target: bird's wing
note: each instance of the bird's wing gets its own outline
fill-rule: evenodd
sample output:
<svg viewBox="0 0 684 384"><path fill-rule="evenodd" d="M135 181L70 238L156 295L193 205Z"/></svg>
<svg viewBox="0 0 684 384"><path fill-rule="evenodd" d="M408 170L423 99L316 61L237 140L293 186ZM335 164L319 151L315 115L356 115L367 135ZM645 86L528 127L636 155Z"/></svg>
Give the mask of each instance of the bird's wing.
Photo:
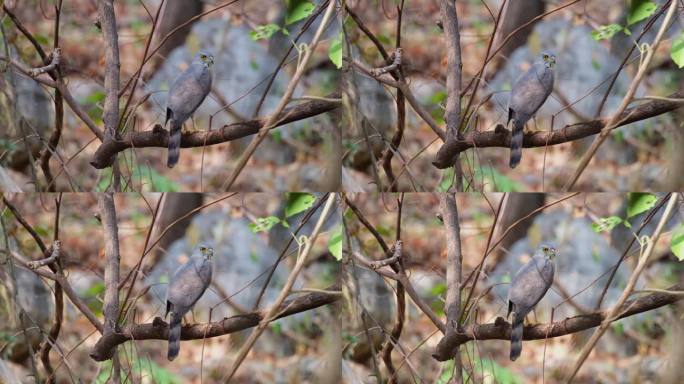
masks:
<svg viewBox="0 0 684 384"><path fill-rule="evenodd" d="M203 101L207 95L211 86L210 80L208 88L205 76L202 76L202 69L195 65L193 65L185 71L177 78L169 89L168 102L168 106L173 112L175 117L184 120L191 116Z"/></svg>
<svg viewBox="0 0 684 384"><path fill-rule="evenodd" d="M200 259L198 264L197 258L193 257L192 259L178 269L169 282L168 293L168 301L170 301L178 312L184 312L190 310L192 307L202 295L206 289L206 285L199 273Z"/></svg>
<svg viewBox="0 0 684 384"><path fill-rule="evenodd" d="M515 304L521 315L528 313L541 299L545 294L553 281L547 282L548 278L543 277L543 270L546 260L539 257L535 257L520 269L512 281L509 291L509 300Z"/></svg>
<svg viewBox="0 0 684 384"><path fill-rule="evenodd" d="M546 100L551 92L553 85L553 72L547 69L542 65L536 64L524 74L516 81L511 91L510 103L509 107L515 111L518 115L530 117L534 115L541 106Z"/></svg>

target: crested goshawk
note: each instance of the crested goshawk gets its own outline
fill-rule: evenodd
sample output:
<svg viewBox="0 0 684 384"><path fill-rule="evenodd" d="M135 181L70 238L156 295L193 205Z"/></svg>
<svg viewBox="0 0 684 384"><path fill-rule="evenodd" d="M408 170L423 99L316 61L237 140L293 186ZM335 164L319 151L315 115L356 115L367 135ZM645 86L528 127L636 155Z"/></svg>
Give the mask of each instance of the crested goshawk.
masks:
<svg viewBox="0 0 684 384"><path fill-rule="evenodd" d="M544 296L553 283L554 275L554 259L557 251L553 248L545 245L540 245L536 251L532 259L518 270L511 283L509 288L508 301L508 310L507 317L512 314L511 325L511 336L510 359L514 361L520 356L522 349L522 342L525 316L531 311Z"/></svg>
<svg viewBox="0 0 684 384"><path fill-rule="evenodd" d="M554 83L554 72L553 68L556 62L555 54L545 52L541 54L542 60L534 63L531 68L517 79L512 88L509 101L507 126L512 122L511 130L512 132L510 143L510 160L509 164L511 168L515 168L519 163L521 159L524 134L524 127L527 121L532 118L547 99L552 91Z"/></svg>
<svg viewBox="0 0 684 384"><path fill-rule="evenodd" d="M167 165L170 169L177 164L180 155L181 137L181 131L183 124L196 110L201 104L209 93L211 89L213 75L212 70L214 59L211 54L200 52L196 56L191 65L176 78L169 89L167 104L165 125L170 122L168 145L168 156Z"/></svg>
<svg viewBox="0 0 684 384"><path fill-rule="evenodd" d="M165 318L170 313L169 331L168 338L168 352L167 356L169 360L173 360L178 356L180 348L181 324L182 319L185 314L190 311L206 290L210 284L212 277L212 264L213 250L211 247L199 246L199 253L195 252L187 262L179 267L169 281L167 297Z"/></svg>

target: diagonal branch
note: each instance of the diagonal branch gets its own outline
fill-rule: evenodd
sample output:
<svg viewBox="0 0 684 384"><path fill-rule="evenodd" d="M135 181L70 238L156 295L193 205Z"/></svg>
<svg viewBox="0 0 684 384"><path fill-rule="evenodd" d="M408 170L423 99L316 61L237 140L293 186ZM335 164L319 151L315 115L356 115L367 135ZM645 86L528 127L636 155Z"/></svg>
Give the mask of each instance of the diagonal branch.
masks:
<svg viewBox="0 0 684 384"><path fill-rule="evenodd" d="M446 144L440 151L432 164L439 169L447 168L452 165L452 159L454 154L462 152L470 148L478 148L497 147L508 148L510 144L510 132L501 125L497 125L496 129L489 131L467 133L462 139ZM539 131L524 134L523 148L541 147L561 144L601 133L604 128L610 123L608 117L596 120L568 125L560 129L551 131ZM684 105L676 100L684 97L684 91L671 94L667 99L651 101L625 110L619 117L613 129L679 109Z"/></svg>
<svg viewBox="0 0 684 384"><path fill-rule="evenodd" d="M126 149L152 147L167 148L168 132L157 123L152 130L139 132L128 132L119 139L102 143L93 156L90 164L97 169L102 169L112 165L113 161L113 155ZM265 126L269 117L225 125L217 130L195 132L182 135L181 147L185 148L219 144L256 134ZM330 99L336 99L340 97L339 93L333 93L324 98L303 103L285 110L277 117L271 129L290 123L331 111L339 107L339 102Z"/></svg>
<svg viewBox="0 0 684 384"><path fill-rule="evenodd" d="M461 332L442 339L439 343L432 357L439 361L445 361L451 359L456 346L475 340L510 340L510 331L511 325L499 316L493 323L471 325ZM608 316L608 311L600 311L592 313L571 317L552 323L529 325L524 328L523 340L535 340L559 337L575 333L599 326ZM652 294L624 303L615 320L624 318L672 304L684 299L684 297L675 293L659 293ZM684 287L682 284L670 287L667 291L681 291Z"/></svg>
<svg viewBox="0 0 684 384"><path fill-rule="evenodd" d="M111 358L114 352L115 347L129 340L168 340L168 324L157 316L152 323L126 325L120 332L106 336L102 336L91 349L90 357L96 361L103 361ZM264 319L271 308L264 309L226 318L210 323L186 325L182 327L181 340L194 340L217 337L241 331L256 326ZM323 291L317 291L285 301L277 308L274 320L313 309L336 302L340 297L339 292L339 285L334 285Z"/></svg>

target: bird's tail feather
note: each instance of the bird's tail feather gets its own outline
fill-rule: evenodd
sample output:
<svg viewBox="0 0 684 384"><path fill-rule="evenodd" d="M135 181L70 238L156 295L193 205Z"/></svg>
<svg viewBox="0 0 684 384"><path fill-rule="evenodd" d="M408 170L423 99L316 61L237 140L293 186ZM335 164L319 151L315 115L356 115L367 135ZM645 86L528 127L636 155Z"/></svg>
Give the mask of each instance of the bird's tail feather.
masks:
<svg viewBox="0 0 684 384"><path fill-rule="evenodd" d="M514 361L521 355L522 347L523 330L524 328L523 323L523 319L518 319L517 312L512 312L511 340L510 351L510 360Z"/></svg>
<svg viewBox="0 0 684 384"><path fill-rule="evenodd" d="M173 360L178 356L180 348L181 322L182 316L178 315L174 312L171 312L171 317L169 326L168 347L168 352L167 357L169 361Z"/></svg>
<svg viewBox="0 0 684 384"><path fill-rule="evenodd" d="M170 168L174 167L179 161L181 140L181 124L178 124L175 119L170 119L170 127L168 145L168 155L167 166Z"/></svg>
<svg viewBox="0 0 684 384"><path fill-rule="evenodd" d="M512 134L510 144L510 159L509 166L514 169L520 162L522 155L522 151L524 132L524 124L520 124L517 119L512 119Z"/></svg>

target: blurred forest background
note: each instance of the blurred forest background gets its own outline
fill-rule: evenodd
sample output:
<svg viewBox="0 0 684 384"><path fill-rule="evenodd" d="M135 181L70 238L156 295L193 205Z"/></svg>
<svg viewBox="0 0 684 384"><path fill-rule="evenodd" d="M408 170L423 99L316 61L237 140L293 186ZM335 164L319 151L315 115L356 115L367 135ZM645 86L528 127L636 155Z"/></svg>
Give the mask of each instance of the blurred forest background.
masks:
<svg viewBox="0 0 684 384"><path fill-rule="evenodd" d="M462 68L459 123L469 148L460 155L463 172L463 191L560 191L596 136L577 139L567 135L555 136L559 144L546 146L542 136L537 142L538 148L523 148L522 164L513 170L508 167L509 153L506 134L493 136L494 147L481 148L487 136L483 134L473 149L473 139L481 132L493 132L498 124L506 124L509 92L513 83L544 51L555 52L557 60L554 91L527 127L531 131L557 131L569 125L603 119L603 124L618 108L646 55L646 46L652 44L672 2L667 0L583 1L514 0L456 1ZM383 68L393 62L395 55L384 61L378 45L392 56L397 48L397 28L401 28L401 68L404 81L423 111L443 130L448 91L446 87L447 65L447 38L441 27L440 1L414 0L410 1L348 1L346 10L355 17L346 19L345 32L351 64L343 87L352 88L359 100L353 107L357 122L344 131L344 184L347 191L397 190L402 191L446 191L454 182L454 168L437 169L432 163L442 142L424 118L419 116L409 97L402 101L395 87L378 81L361 68ZM577 190L590 191L677 190L682 188L682 115L680 102L667 104L670 113L660 112L612 131L576 185ZM666 97L681 99L684 86L684 5L678 0L677 8L629 107L644 106ZM405 123L397 110L402 102L406 110ZM388 174L386 159L390 156L393 176ZM397 77L383 76L391 82Z"/></svg>
<svg viewBox="0 0 684 384"><path fill-rule="evenodd" d="M124 137L135 132L152 131L156 124L164 124L167 92L171 83L200 50L212 53L215 59L212 91L186 126L187 131L214 131L231 127L254 127L275 110L299 62L311 43L328 2L260 0L248 1L207 2L200 0L114 1L120 61L119 107L122 121L116 133ZM64 117L57 116L55 90L36 81L0 58L0 125L0 153L4 190L43 191L103 191L112 184L112 167L95 155L101 143L86 123L76 115L66 99L63 103ZM59 24L60 75L77 105L97 128L104 130L105 86L105 45L97 1L8 0L0 3L0 57L9 58L25 69L45 66L36 45L51 59ZM323 112L334 109L336 104L329 102L326 108L311 113L270 132L247 166L247 170L231 189L249 191L336 190L339 179L340 136L333 117ZM180 164L172 169L166 168L166 145L122 151L117 163L123 179L121 191L219 191L253 136L253 134L203 147L182 149ZM337 89L338 68L331 59L340 40L339 22L333 13L290 101L289 107L314 102L310 97L325 98ZM46 155L52 175L43 174ZM49 142L55 146L45 154ZM49 80L48 73L37 77Z"/></svg>
<svg viewBox="0 0 684 384"><path fill-rule="evenodd" d="M506 317L508 288L513 275L530 257L540 243L553 244L557 250L554 284L527 319L530 324L556 322L563 328L569 318L605 311L615 305L644 250L644 237L652 235L665 210L666 195L632 194L471 194L456 194L462 254L461 308L467 312L461 325L467 334L476 324L497 324L497 317ZM401 211L398 207L399 194L371 194L349 195L344 216L348 239L342 280L350 294L353 309L345 313L344 329L343 372L354 377L350 382L374 383L370 376L379 375L390 382L407 383L419 382L448 383L454 373L454 359L439 363L434 356L442 335L426 311L444 320L446 303L447 235L440 206L440 194L405 194ZM663 296L670 298L652 309L612 323L580 370L574 382L591 383L678 383L684 356L681 340L684 336L683 308L680 302L684 273L682 244L684 205L680 197L679 206L668 219L630 299L656 297L651 289L680 289ZM587 330L547 339L523 341L522 356L514 362L509 361L509 338L469 341L460 346L464 383L565 383L571 366L595 329ZM388 266L369 267L364 260L382 261L388 257L379 243L378 236L388 245L396 247L398 220L400 214L403 269L406 277L402 291ZM392 344L391 359L396 375L388 369L387 344ZM404 304L398 305L397 294L406 295ZM390 334L397 337L390 343Z"/></svg>
<svg viewBox="0 0 684 384"><path fill-rule="evenodd" d="M186 261L200 243L214 247L212 284L185 320L189 324L215 322L233 316L246 324L272 305L285 285L296 261L302 257L306 243L322 214L327 197L304 194L233 194L226 195L201 194L117 194L114 199L118 221L120 252L120 302L124 309L118 326L125 331L138 324L153 324L164 315L167 282L178 266ZM76 305L67 291L67 285L96 319L102 319L106 287L103 275L107 266L106 243L98 201L103 197L92 194L74 194L56 195L19 194L5 197L2 221L0 269L0 382L8 384L42 382L70 383L89 382L98 383L113 382L112 360L98 362L103 351L96 343L102 336ZM269 324L233 378L234 382L251 383L337 382L340 364L340 324L336 288L339 263L334 259L341 249L340 220L332 207L287 299L295 301L284 306L297 311ZM118 355L121 366L121 382L150 383L205 383L224 382L229 367L235 363L237 353L253 329L251 324L238 331L212 338L182 341L180 356L171 363L166 358L167 341L163 340L129 341L119 346ZM51 245L58 222L61 254L57 273L64 276L63 319L49 358L54 375L48 373L40 351L56 322L57 305L54 297L61 294L54 282L24 267L22 260L42 260L36 240L20 222L20 217L45 244ZM43 265L34 271L51 271Z"/></svg>

